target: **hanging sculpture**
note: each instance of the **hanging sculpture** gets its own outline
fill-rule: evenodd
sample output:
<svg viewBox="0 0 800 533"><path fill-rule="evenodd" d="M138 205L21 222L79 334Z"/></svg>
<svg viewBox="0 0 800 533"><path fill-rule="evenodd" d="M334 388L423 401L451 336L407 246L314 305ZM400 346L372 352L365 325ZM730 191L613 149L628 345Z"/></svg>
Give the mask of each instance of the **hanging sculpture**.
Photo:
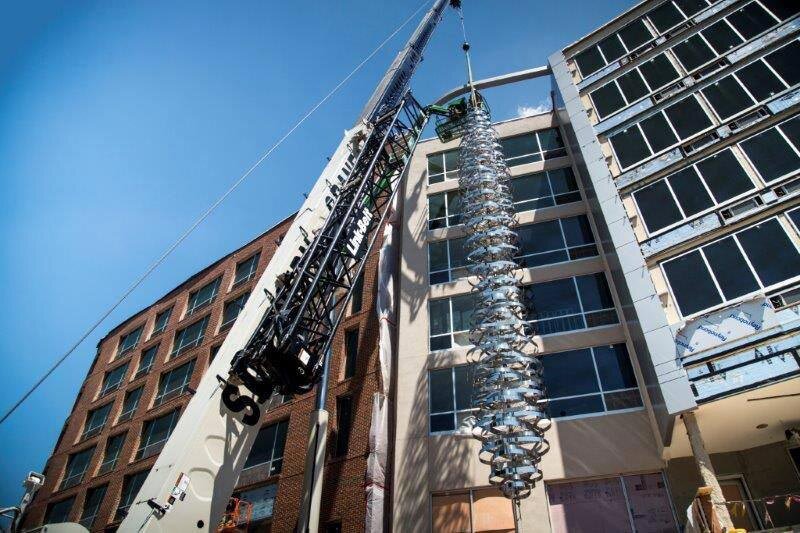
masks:
<svg viewBox="0 0 800 533"><path fill-rule="evenodd" d="M516 275L517 235L512 227L514 223L512 198L508 182L510 176L486 108L480 103L480 95L473 93L461 143L459 184L462 190L463 219L467 229L465 248L470 271L479 280L472 289L476 299L470 338L475 347L469 357L475 364L473 396L473 407L478 408L473 433L481 442L480 461L491 466L489 481L500 488L505 496L517 500L527 497L536 482L542 479L539 462L549 446L543 434L550 425L544 406L544 392L541 374L542 364L535 354L535 347L525 329L525 312Z"/></svg>

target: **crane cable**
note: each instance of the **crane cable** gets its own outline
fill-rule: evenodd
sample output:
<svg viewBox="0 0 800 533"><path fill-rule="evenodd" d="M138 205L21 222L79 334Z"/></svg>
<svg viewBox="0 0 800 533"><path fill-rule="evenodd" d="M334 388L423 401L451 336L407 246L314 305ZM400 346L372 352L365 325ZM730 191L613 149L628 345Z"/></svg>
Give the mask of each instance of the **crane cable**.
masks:
<svg viewBox="0 0 800 533"><path fill-rule="evenodd" d="M147 269L90 327L22 396L0 419L0 425L26 401L29 396L80 346L87 337L92 334L109 315L121 305L132 292L145 281L154 270L164 262L169 255L204 221L218 208L220 204L224 201L290 136L320 107L325 103L416 16L422 8L428 4L428 0L424 0L414 12L408 17L394 30L348 74L308 111L274 144L252 165L208 208L180 235L178 239L163 252Z"/></svg>

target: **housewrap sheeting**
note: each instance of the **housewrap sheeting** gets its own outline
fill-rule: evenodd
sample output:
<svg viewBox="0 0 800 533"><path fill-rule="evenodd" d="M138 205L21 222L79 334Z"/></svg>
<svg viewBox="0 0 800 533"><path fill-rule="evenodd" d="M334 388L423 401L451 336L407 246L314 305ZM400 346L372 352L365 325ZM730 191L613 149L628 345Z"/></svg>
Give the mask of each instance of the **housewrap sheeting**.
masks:
<svg viewBox="0 0 800 533"><path fill-rule="evenodd" d="M395 305L395 281L398 262L401 194L396 194L392 203L383 234L383 243L379 253L377 296L377 303L376 307L379 321L379 356L381 392L374 393L365 486L367 505L365 531L369 533L375 533L384 531L384 491L386 476L388 433L388 394L391 381L393 350L393 341L396 324Z"/></svg>

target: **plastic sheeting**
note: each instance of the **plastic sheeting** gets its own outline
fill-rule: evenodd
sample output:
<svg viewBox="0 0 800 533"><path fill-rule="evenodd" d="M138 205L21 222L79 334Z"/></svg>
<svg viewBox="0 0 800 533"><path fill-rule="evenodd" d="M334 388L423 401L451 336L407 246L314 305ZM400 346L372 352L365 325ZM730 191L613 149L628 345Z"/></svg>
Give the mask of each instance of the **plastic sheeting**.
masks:
<svg viewBox="0 0 800 533"><path fill-rule="evenodd" d="M396 325L395 294L395 284L398 262L401 194L397 194L393 200L383 233L383 243L379 253L377 292L377 311L379 323L379 357L381 392L374 393L365 485L367 507L366 512L365 529L366 533L376 533L384 531L384 500L389 431L389 415L388 396L391 379L394 339Z"/></svg>

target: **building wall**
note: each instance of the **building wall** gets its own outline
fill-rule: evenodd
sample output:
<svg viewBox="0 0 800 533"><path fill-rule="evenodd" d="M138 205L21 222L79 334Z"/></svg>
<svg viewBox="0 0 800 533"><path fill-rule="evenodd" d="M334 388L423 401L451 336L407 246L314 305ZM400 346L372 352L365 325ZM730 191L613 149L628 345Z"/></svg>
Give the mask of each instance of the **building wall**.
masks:
<svg viewBox="0 0 800 533"><path fill-rule="evenodd" d="M429 301L470 292L471 287L466 279L432 285L428 281L428 243L464 235L462 226L428 230L428 195L458 189L457 181L448 180L428 185L427 179L427 155L458 147L457 140L444 145L435 139L420 143L411 162L405 185L399 306L395 458L395 485L392 521L396 531L430 531L432 527L432 495L455 494L462 490L488 487L488 467L478 461L479 443L468 435L431 433L429 429L429 371L468 363L467 347L431 351L429 347ZM625 412L584 415L557 420L547 435L552 447L541 462L546 482L591 478L628 472L659 472L663 466L648 410L643 407ZM540 353L546 354L593 346L626 343L630 354L634 353L624 326L617 324L533 337ZM592 273L607 273L606 264L602 255L520 270L522 283L541 282ZM520 531L551 531L545 486L539 483L530 498L522 500ZM576 202L517 213L519 224L551 220L587 213L588 207L584 199ZM555 116L549 113L495 124L500 138L557 126ZM510 167L512 177L573 165L571 158L564 157ZM648 401L645 391L639 387L646 406ZM618 303L617 316L623 317ZM639 384L643 380L636 369Z"/></svg>
<svg viewBox="0 0 800 533"><path fill-rule="evenodd" d="M78 522L88 489L109 484L91 531L103 531L118 524L112 520L120 498L124 476L151 468L158 455L134 461L144 421L187 405L191 393L186 392L158 407L150 408L161 374L192 359L196 361L190 384L191 389L197 387L208 364L213 349L221 344L230 328L220 329L224 304L252 287L267 265L281 237L291 223L291 216L246 245L194 275L153 304L112 329L99 344L97 356L88 373L77 400L45 469L46 482L29 507L24 520L24 528L41 525L49 505L76 496L68 520ZM363 485L365 476L373 393L379 390L380 381L377 357L377 322L375 308L375 290L377 279L378 246L368 258L365 271L362 309L358 313L348 312L333 342L330 379L326 405L330 413L329 450L324 489L321 524L341 522L344 531L364 530L366 503ZM262 416L263 427L282 420L289 420L282 470L279 475L269 476L268 468L257 466L242 471L237 486L237 492L277 482L278 486L272 519L262 523L255 530L292 532L298 517L310 413L314 407L314 392L275 405ZM350 394L354 399L353 424L347 453L340 457L331 457L337 426L336 397ZM206 314L210 316L202 343L170 360L169 354L176 331ZM63 490L59 489L69 455L96 444L91 463L81 483ZM182 318L190 293L221 274L222 278L219 292L211 304L187 318ZM81 442L80 435L89 410L110 400L115 402L106 424L99 434ZM126 431L127 437L115 469L101 475L96 474L108 437ZM359 327L359 349L355 377L344 379L344 331ZM130 361L123 383L118 390L100 399L95 399L107 370L124 358ZM257 274L231 290L236 264L260 251ZM145 388L135 413L129 421L116 422L126 392L142 384ZM115 357L120 337L141 324L145 325L139 344L118 361ZM160 347L153 366L146 376L133 379L142 352L159 342ZM157 313L172 305L174 309L166 329L151 339L150 333Z"/></svg>

